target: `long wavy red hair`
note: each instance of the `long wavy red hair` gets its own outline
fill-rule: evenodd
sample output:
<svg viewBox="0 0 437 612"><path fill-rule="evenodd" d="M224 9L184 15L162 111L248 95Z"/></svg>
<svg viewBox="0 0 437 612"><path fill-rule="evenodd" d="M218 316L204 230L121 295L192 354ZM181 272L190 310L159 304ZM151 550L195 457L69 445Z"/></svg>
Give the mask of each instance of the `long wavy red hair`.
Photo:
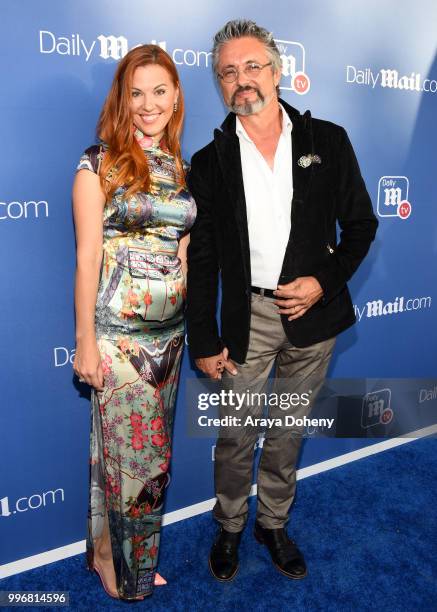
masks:
<svg viewBox="0 0 437 612"><path fill-rule="evenodd" d="M180 88L176 112L173 113L166 127L165 138L167 148L175 158L176 166L176 181L182 188L185 184L185 180L180 147L180 137L184 115L184 101L178 74L173 60L163 49L156 45L148 44L133 48L120 62L115 73L112 85L101 112L97 127L98 136L108 147L103 159L100 171L101 185L109 200L119 186L127 186L126 198L140 191L149 191L151 181L149 169L146 157L134 135L132 114L130 109L131 93L134 72L138 68L152 63L164 67L170 75L175 87Z"/></svg>

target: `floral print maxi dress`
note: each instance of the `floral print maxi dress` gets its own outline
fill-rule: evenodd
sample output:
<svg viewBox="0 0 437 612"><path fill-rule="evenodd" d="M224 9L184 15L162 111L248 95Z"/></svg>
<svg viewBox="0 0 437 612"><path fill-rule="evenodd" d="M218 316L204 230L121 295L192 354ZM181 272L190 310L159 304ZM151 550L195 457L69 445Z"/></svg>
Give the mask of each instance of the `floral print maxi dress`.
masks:
<svg viewBox="0 0 437 612"><path fill-rule="evenodd" d="M90 487L87 546L88 568L93 568L94 539L101 536L107 513L119 597L130 599L152 592L158 556L162 507L171 453L171 436L174 405L184 338L183 308L185 296L185 283L177 252L179 239L190 230L196 215L195 203L187 189L180 190L175 181L175 160L163 146L147 146L150 140L137 129L135 134L148 160L152 184L151 191L125 199L126 188L119 188L104 208L103 229L103 258L96 307L96 331L104 375L104 392L92 392L92 409L90 447ZM94 145L85 151L77 167L98 173L105 150L104 145Z"/></svg>

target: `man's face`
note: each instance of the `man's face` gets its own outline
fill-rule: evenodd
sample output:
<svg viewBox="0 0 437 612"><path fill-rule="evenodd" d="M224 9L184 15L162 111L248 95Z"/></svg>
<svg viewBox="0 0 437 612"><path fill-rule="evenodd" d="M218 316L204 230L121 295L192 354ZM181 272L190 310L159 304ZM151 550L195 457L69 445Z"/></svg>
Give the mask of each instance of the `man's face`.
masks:
<svg viewBox="0 0 437 612"><path fill-rule="evenodd" d="M261 70L257 76L248 75L243 71L249 64L254 63L262 66L272 60L264 44L251 36L230 40L221 47L217 69L220 75L224 70L234 68L239 72L235 82L227 83L223 79L219 79L224 100L228 108L239 115L250 115L258 113L266 107L277 98L276 88L280 80L280 71L272 72L272 66L267 66Z"/></svg>

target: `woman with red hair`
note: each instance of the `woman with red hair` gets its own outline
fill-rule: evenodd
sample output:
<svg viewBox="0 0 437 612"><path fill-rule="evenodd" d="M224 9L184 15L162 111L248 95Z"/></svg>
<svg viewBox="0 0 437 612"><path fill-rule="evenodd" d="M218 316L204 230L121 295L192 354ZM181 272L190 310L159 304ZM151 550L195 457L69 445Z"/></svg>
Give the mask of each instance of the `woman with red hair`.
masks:
<svg viewBox="0 0 437 612"><path fill-rule="evenodd" d="M166 52L156 45L144 45L131 50L120 62L100 116L97 132L101 142L86 149L79 163L73 189L73 204L77 246L77 261L75 295L76 317L76 349L74 369L81 380L92 386L92 412L90 460L90 487L87 550L88 569L97 571L107 592L112 596L128 600L142 599L151 592L159 576L156 571L159 548L161 513L170 460L173 412L184 339L184 304L188 232L195 219L196 207L184 181L187 167L181 156L179 139L184 115L183 95L175 65Z"/></svg>

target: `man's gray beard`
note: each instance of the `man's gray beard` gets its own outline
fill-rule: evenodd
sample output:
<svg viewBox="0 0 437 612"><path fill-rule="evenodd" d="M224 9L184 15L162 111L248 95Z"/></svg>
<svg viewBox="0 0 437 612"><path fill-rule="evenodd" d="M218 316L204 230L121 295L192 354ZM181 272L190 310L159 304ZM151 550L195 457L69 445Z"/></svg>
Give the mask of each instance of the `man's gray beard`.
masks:
<svg viewBox="0 0 437 612"><path fill-rule="evenodd" d="M266 104L266 100L259 90L253 88L257 95L257 98L255 102L249 102L247 101L242 104L238 104L235 102L227 105L228 109L238 115L242 116L246 116L260 112ZM234 91L233 98L235 98L238 93ZM240 91L244 91L243 87Z"/></svg>
<svg viewBox="0 0 437 612"><path fill-rule="evenodd" d="M239 104L233 103L235 104L228 105L228 109L238 115L242 116L246 116L254 114L259 112L263 109L266 104L265 99L258 98L255 102L246 102L243 104Z"/></svg>

